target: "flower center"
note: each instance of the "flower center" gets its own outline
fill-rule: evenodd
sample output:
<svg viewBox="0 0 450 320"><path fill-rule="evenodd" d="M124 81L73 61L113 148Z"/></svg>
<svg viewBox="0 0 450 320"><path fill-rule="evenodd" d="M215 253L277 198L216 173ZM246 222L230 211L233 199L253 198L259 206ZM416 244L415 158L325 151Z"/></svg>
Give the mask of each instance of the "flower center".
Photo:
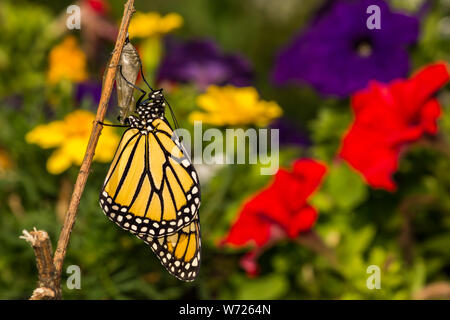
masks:
<svg viewBox="0 0 450 320"><path fill-rule="evenodd" d="M368 57L372 54L373 50L373 46L372 42L370 38L359 38L355 43L355 50L357 54L361 57Z"/></svg>

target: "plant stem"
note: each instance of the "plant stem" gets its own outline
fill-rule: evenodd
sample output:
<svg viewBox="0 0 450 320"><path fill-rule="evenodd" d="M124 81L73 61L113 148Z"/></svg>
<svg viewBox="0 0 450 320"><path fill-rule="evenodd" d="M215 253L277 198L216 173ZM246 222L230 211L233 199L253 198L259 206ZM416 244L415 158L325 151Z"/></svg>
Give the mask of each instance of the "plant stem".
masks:
<svg viewBox="0 0 450 320"><path fill-rule="evenodd" d="M34 291L30 299L31 300L52 300L61 298L61 292L60 287L56 286L56 274L52 256L52 247L50 239L46 231L33 229L35 230L30 232L23 230L23 236L19 237L30 243L34 251L36 258L36 262L39 278L39 286Z"/></svg>
<svg viewBox="0 0 450 320"><path fill-rule="evenodd" d="M67 213L66 213L64 222L57 245L53 260L56 272L57 285L60 287L61 277L63 264L71 234L76 218L81 196L84 190L87 180L97 144L103 127L100 123L104 118L106 113L114 82L117 68L125 41L131 17L134 12L134 0L128 0L125 5L124 12L118 36L110 63L106 70L106 74L100 100L97 111L96 118L94 122L86 152L76 181Z"/></svg>
<svg viewBox="0 0 450 320"><path fill-rule="evenodd" d="M402 251L403 256L406 266L411 267L413 263L414 259L414 232L413 221L416 214L423 207L431 204L436 201L435 196L427 194L422 195L411 195L405 198L400 204L398 210L400 213L402 218L402 222L401 229L399 237L399 244Z"/></svg>

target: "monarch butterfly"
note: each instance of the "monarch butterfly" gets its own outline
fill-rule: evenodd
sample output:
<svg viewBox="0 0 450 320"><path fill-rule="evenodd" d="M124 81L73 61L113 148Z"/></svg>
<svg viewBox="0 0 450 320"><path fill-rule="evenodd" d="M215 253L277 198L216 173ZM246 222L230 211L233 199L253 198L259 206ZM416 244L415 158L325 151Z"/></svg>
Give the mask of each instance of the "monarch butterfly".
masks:
<svg viewBox="0 0 450 320"><path fill-rule="evenodd" d="M200 186L197 173L179 139L174 133L165 116L165 108L167 104L161 89L153 90L148 84L144 77L141 69L143 79L151 91L146 100L142 101L147 93L126 80L121 72L122 77L131 85L143 93L136 103L136 114L128 116L123 127L128 128L123 134L100 193L100 206L107 217L122 228L134 234L148 244L170 274L184 281L191 281L196 278L200 264L200 255L201 241L198 211L200 204ZM177 124L169 104L176 127Z"/></svg>

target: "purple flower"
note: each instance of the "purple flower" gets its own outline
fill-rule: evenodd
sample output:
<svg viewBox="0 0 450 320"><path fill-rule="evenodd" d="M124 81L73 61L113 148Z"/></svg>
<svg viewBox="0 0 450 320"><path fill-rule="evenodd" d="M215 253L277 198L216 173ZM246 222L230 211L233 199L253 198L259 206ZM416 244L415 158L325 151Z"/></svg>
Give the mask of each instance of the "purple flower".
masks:
<svg viewBox="0 0 450 320"><path fill-rule="evenodd" d="M102 86L101 82L93 80L89 81L85 81L77 84L75 95L75 100L77 104L80 104L83 100L87 98L91 100L91 101L94 106L98 106L99 101L100 101Z"/></svg>
<svg viewBox="0 0 450 320"><path fill-rule="evenodd" d="M170 38L165 41L165 54L159 68L157 78L158 81L164 81L188 83L195 83L199 88L203 89L212 84L223 85L228 84L232 84L236 86L246 86L250 85L252 74L250 63L241 56L233 54L223 54L213 41L205 40L193 40L183 43Z"/></svg>
<svg viewBox="0 0 450 320"><path fill-rule="evenodd" d="M329 3L309 27L278 55L272 79L278 84L283 84L287 82L308 83L323 94L346 96L366 86L369 80L376 80L384 82L406 76L409 70L409 58L406 47L416 42L418 37L419 23L418 19L404 14L392 12L384 0L362 0L354 1L336 0ZM366 23L371 14L365 13L370 5L376 5L380 7L381 29L368 29Z"/></svg>
<svg viewBox="0 0 450 320"><path fill-rule="evenodd" d="M99 103L101 98L102 82L98 80L93 79L78 83L75 89L75 93L74 98L76 105L80 106L84 99L90 101L88 108L94 112L96 112ZM117 96L116 86L114 86L110 99L109 104L111 106L117 106L118 103ZM118 109L114 107L107 108L106 116L115 119L118 113Z"/></svg>
<svg viewBox="0 0 450 320"><path fill-rule="evenodd" d="M305 131L302 130L287 118L283 117L278 119L271 123L269 127L272 129L279 129L279 141L280 145L292 145L304 147L311 145L311 141Z"/></svg>

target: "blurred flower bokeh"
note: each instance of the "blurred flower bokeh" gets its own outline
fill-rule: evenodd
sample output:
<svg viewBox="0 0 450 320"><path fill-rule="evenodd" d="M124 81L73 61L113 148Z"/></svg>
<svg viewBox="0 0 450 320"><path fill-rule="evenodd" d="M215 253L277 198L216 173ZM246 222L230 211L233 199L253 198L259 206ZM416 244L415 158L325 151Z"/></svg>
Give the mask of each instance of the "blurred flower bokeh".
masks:
<svg viewBox="0 0 450 320"><path fill-rule="evenodd" d="M165 53L158 70L157 79L161 82L165 81L179 83L193 83L201 89L205 89L209 85L215 84L220 85L230 84L236 86L247 86L251 84L252 72L250 64L246 59L239 55L225 54L221 53L216 44L210 40L200 40L195 39L185 43L180 42L170 37L165 43Z"/></svg>
<svg viewBox="0 0 450 320"><path fill-rule="evenodd" d="M163 16L156 12L150 12L146 13L138 12L134 16L130 23L129 30L129 37L132 38L138 37L142 38L163 35L181 27L183 24L183 18L179 14L175 13L170 13L164 16Z"/></svg>
<svg viewBox="0 0 450 320"><path fill-rule="evenodd" d="M69 114L61 121L54 121L48 124L39 125L29 132L25 138L28 143L36 144L45 149L53 148L57 148L50 156L47 162L47 170L53 174L59 174L66 170L72 165L81 165L88 142L91 130L96 116L90 112L82 110L78 110ZM111 161L119 141L119 137L111 127L105 127L102 131L99 141L97 150L94 157L94 161L107 162Z"/></svg>
<svg viewBox="0 0 450 320"><path fill-rule="evenodd" d="M52 49L49 55L49 68L47 78L49 83L53 84L63 80L67 80L75 82L81 82L87 78L87 60L85 54L79 47L76 38L72 36L68 36L59 44Z"/></svg>
<svg viewBox="0 0 450 320"><path fill-rule="evenodd" d="M367 89L356 93L352 98L352 107L355 114L355 120L349 131L344 138L340 156L346 160L357 170L361 172L372 187L393 191L397 188L391 178L398 167L400 152L404 150L407 144L416 141L426 134L433 135L437 133L437 120L441 113L441 107L437 99L433 97L436 91L443 87L450 79L446 64L437 64L426 67L408 80L397 80L388 85L384 85L377 82L371 83Z"/></svg>
<svg viewBox="0 0 450 320"><path fill-rule="evenodd" d="M263 190L246 202L239 214L238 219L234 223L222 244L228 244L239 246L251 244L256 245L257 249L245 256L242 264L248 273L256 275L258 270L256 263L252 263L249 257L256 258L255 252L260 252L262 247L279 240L284 237L295 238L302 232L309 231L317 220L317 210L307 203L308 198L318 187L326 171L326 167L322 164L310 159L300 159L294 163L292 172L285 169L278 170L271 184Z"/></svg>
<svg viewBox="0 0 450 320"><path fill-rule="evenodd" d="M11 158L6 150L0 148L0 175L2 175L6 173L8 171L13 168L13 163Z"/></svg>
<svg viewBox="0 0 450 320"><path fill-rule="evenodd" d="M206 124L210 124L220 126L228 125L232 126L239 125L249 125L266 126L274 119L278 118L282 114L282 110L276 102L261 100L256 89L252 87L236 87L229 85L222 87L212 85L207 88L206 92L198 96L197 101L198 106L204 111L195 111L190 114L189 118L192 122L196 121L200 121Z"/></svg>
<svg viewBox="0 0 450 320"><path fill-rule="evenodd" d="M279 84L290 82L301 82L308 83L322 93L328 95L346 96L357 90L366 86L369 80L378 80L383 82L406 76L409 70L409 58L407 47L417 42L419 22L417 18L392 11L384 0L360 0L354 1L338 0L329 2L318 17L312 21L311 25L285 49L278 55L273 76L274 81ZM382 29L371 29L366 26L367 20L366 9L372 5L377 5L382 13Z"/></svg>
<svg viewBox="0 0 450 320"><path fill-rule="evenodd" d="M107 222L98 205L98 195L123 130L104 126L81 202L65 263L82 267L82 290L70 290L63 286L64 298L71 299L417 299L448 298L450 289L449 217L450 207L450 94L448 66L450 59L450 6L444 2L421 0L313 0L189 1L138 1L129 31L131 41L139 53L145 77L153 88L162 87L180 126L197 136L195 121L201 121L207 128L226 135L228 129L255 130L269 134L278 130L280 140L270 143L267 157L254 164L219 163L228 155L222 149L211 155L212 163L195 164L201 183L202 264L198 280L192 284L182 283L167 274L145 244ZM123 0L80 0L81 30L66 28L67 8L59 1L0 1L0 178L0 299L27 299L35 286L37 277L33 252L18 235L35 227L46 230L55 244L61 228L61 221L87 145L101 93L103 78L123 13ZM367 266L376 265L382 269L382 290L367 289ZM381 29L367 29L368 5L380 7ZM104 122L117 124L118 110L114 92ZM261 170L272 157L279 165L274 176L261 175ZM210 146L201 131L192 153ZM249 138L243 149L246 157L252 156ZM140 75L135 85L149 90ZM437 286L445 289L437 293L429 289Z"/></svg>

